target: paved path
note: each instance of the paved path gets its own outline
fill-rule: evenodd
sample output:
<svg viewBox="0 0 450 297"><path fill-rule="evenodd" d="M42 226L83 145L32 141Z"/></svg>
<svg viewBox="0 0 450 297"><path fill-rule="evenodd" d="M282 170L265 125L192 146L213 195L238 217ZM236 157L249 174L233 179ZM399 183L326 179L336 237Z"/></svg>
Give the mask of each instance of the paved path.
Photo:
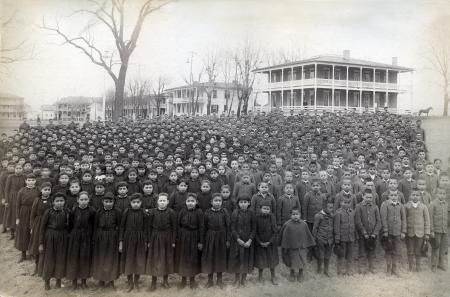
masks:
<svg viewBox="0 0 450 297"><path fill-rule="evenodd" d="M445 118L441 117L432 117L428 118L422 118L422 126L426 132L426 142L429 152L430 162L435 158L439 158L443 161L445 168L448 164L448 160L450 156L450 117Z"/></svg>

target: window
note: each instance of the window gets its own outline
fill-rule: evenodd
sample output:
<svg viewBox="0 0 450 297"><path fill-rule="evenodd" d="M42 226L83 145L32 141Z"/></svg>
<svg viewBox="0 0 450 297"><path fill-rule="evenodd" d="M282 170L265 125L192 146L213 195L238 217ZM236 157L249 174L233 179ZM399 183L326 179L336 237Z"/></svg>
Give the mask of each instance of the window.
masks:
<svg viewBox="0 0 450 297"><path fill-rule="evenodd" d="M225 113L228 109L228 106L226 105L224 105L224 111Z"/></svg>
<svg viewBox="0 0 450 297"><path fill-rule="evenodd" d="M218 105L212 104L211 107L211 113L218 113Z"/></svg>
<svg viewBox="0 0 450 297"><path fill-rule="evenodd" d="M212 98L215 98L213 99L217 98L217 90L213 90L212 94Z"/></svg>
<svg viewBox="0 0 450 297"><path fill-rule="evenodd" d="M224 98L226 99L230 99L230 91L229 90L225 90L224 94Z"/></svg>

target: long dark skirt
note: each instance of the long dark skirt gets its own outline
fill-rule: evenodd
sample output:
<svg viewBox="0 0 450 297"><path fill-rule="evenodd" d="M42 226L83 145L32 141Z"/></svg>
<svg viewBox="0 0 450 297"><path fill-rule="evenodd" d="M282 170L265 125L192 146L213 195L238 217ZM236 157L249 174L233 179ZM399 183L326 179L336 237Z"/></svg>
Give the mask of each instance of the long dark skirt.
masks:
<svg viewBox="0 0 450 297"><path fill-rule="evenodd" d="M94 245L92 267L92 275L96 280L103 281L107 282L116 280L119 276L119 253L118 249L119 245L119 238L117 230L97 230L94 236L93 245Z"/></svg>
<svg viewBox="0 0 450 297"><path fill-rule="evenodd" d="M123 248L121 258L120 271L126 275L135 274L145 274L146 258L146 244L145 236L144 232L138 231L126 231L124 235Z"/></svg>
<svg viewBox="0 0 450 297"><path fill-rule="evenodd" d="M226 230L213 231L215 230L208 230L205 237L205 242L202 253L202 272L210 274L210 273L225 272L227 269L227 259L226 236Z"/></svg>
<svg viewBox="0 0 450 297"><path fill-rule="evenodd" d="M271 244L267 247L263 247L258 244L255 244L255 261L254 265L255 267L260 269L269 268L275 268L279 263L279 259L278 250L277 246Z"/></svg>
<svg viewBox="0 0 450 297"><path fill-rule="evenodd" d="M84 230L77 229L71 232L69 241L68 246L67 261L66 274L66 278L70 280L79 279L88 279L91 275L92 246L92 234Z"/></svg>
<svg viewBox="0 0 450 297"><path fill-rule="evenodd" d="M39 255L39 250L38 252L39 244L39 232L41 224L42 218L42 216L37 216L32 224L32 231L30 237L29 245L28 248L29 254L35 256Z"/></svg>
<svg viewBox="0 0 450 297"><path fill-rule="evenodd" d="M282 249L282 259L284 264L288 267L292 269L303 269L305 265L306 253L306 249Z"/></svg>
<svg viewBox="0 0 450 297"><path fill-rule="evenodd" d="M175 257L175 263L176 271L180 275L186 277L191 277L196 275L200 273L200 257L201 253L198 249L199 237L198 230L192 230L182 229L179 234L179 239L177 243Z"/></svg>
<svg viewBox="0 0 450 297"><path fill-rule="evenodd" d="M17 249L20 251L27 251L30 241L31 236L30 231L30 223L31 205L29 206L22 206L18 215L19 221L20 219L19 224L16 228L15 247Z"/></svg>
<svg viewBox="0 0 450 297"><path fill-rule="evenodd" d="M174 272L174 250L172 247L172 237L171 230L163 231L165 230L154 230L150 236L148 253L147 257L146 274L153 276L162 276L170 274Z"/></svg>
<svg viewBox="0 0 450 297"><path fill-rule="evenodd" d="M16 212L17 196L17 192L13 192L15 193L9 193L10 197L8 200L9 202L8 207L5 208L5 217L4 221L6 229L7 228L14 229L15 231L16 227Z"/></svg>
<svg viewBox="0 0 450 297"><path fill-rule="evenodd" d="M233 273L251 273L253 269L254 259L254 249L253 244L248 248L241 247L236 241L232 242L230 247L228 267L228 272Z"/></svg>
<svg viewBox="0 0 450 297"><path fill-rule="evenodd" d="M68 238L68 234L66 230L58 230L48 229L45 234L45 237L43 245L44 249L42 253L39 258L39 268L38 272L41 277L45 280L52 278L60 279L65 277L66 267L66 263Z"/></svg>

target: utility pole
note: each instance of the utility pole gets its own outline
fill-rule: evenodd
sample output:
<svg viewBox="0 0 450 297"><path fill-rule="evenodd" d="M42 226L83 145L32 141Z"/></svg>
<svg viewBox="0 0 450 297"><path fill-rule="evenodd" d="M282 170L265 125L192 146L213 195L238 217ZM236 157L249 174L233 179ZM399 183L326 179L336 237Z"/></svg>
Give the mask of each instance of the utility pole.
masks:
<svg viewBox="0 0 450 297"><path fill-rule="evenodd" d="M191 55L189 61L188 59L187 63L190 63L190 81L192 89L191 91L194 92L194 86L193 69L193 59L196 52L192 51L189 51L190 55ZM194 115L196 110L196 106L191 106L191 111ZM193 94L192 96L194 96Z"/></svg>

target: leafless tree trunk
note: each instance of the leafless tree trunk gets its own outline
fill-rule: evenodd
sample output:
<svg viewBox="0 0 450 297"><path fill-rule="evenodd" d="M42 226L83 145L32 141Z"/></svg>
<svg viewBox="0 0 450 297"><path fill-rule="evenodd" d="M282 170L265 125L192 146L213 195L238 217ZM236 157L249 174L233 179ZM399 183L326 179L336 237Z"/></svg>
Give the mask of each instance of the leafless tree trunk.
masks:
<svg viewBox="0 0 450 297"><path fill-rule="evenodd" d="M425 57L432 66L433 69L440 77L443 94L443 116L448 116L448 108L450 101L449 85L450 81L450 21L447 16L441 16L436 18L428 29L427 35L429 36L429 40L426 44L427 47Z"/></svg>
<svg viewBox="0 0 450 297"><path fill-rule="evenodd" d="M197 80L194 79L194 75L191 68L191 72L188 79L184 78L185 83L186 83L190 90L191 90L189 95L190 105L190 112L193 116L194 115L199 112L199 97L202 90L202 85L201 87L200 81L204 70L200 70L197 77Z"/></svg>
<svg viewBox="0 0 450 297"><path fill-rule="evenodd" d="M152 86L153 94L155 100L156 108L156 115L160 117L161 104L165 99L164 94L166 85L168 82L167 78L165 78L161 76L160 76L153 82Z"/></svg>
<svg viewBox="0 0 450 297"><path fill-rule="evenodd" d="M217 64L218 64L217 54L211 50L207 52L207 55L203 63L204 64L204 68L207 76L207 82L204 89L206 93L207 97L207 115L211 115L211 100L213 96L214 90L216 90L216 80L218 73L218 68Z"/></svg>
<svg viewBox="0 0 450 297"><path fill-rule="evenodd" d="M239 117L242 113L247 115L248 104L251 94L253 90L253 86L255 79L255 74L253 71L261 62L262 55L260 50L253 47L249 41L245 41L247 42L239 49L235 52L234 56L234 60L236 64L237 70L237 79L236 86L238 101L238 105L237 116Z"/></svg>
<svg viewBox="0 0 450 297"><path fill-rule="evenodd" d="M129 98L132 105L132 110L136 117L142 116L144 112L143 111L144 107L148 105L145 101L146 97L148 100L148 95L150 92L150 83L148 80L136 79L128 83Z"/></svg>
<svg viewBox="0 0 450 297"><path fill-rule="evenodd" d="M113 121L118 121L122 115L124 107L124 95L126 76L130 58L136 47L141 31L144 22L150 14L170 2L170 0L146 0L142 2L131 32L129 36L125 36L126 5L132 3L134 6L136 1L124 0L89 0L93 7L90 9L83 9L75 11L74 14L84 14L92 16L95 22L90 21L84 28L79 36L71 37L61 29L58 22L53 26L48 26L43 19L42 28L55 33L62 38L65 44L69 44L79 50L89 58L92 63L101 67L107 72L114 82L115 86L115 95L113 115ZM105 26L113 36L115 43L115 51L110 56L96 46L91 33L91 28L98 24ZM115 59L114 53L118 54L119 59Z"/></svg>

